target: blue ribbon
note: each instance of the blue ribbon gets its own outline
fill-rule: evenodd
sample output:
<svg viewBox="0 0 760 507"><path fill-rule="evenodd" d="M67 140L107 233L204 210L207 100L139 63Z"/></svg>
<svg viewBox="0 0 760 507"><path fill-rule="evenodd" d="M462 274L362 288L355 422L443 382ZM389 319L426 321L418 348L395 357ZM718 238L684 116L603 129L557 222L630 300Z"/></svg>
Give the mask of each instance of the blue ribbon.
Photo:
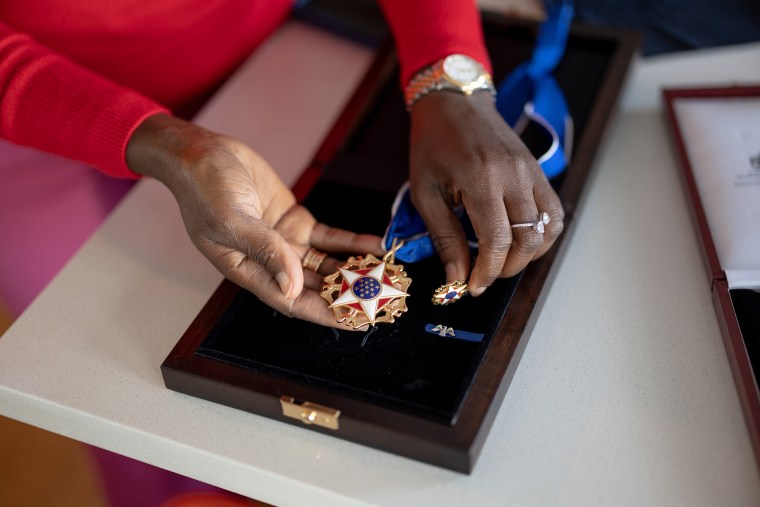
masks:
<svg viewBox="0 0 760 507"><path fill-rule="evenodd" d="M563 94L552 74L564 54L574 9L571 1L565 1L549 8L547 20L540 27L531 61L519 65L499 86L496 107L509 125L519 134L527 125L529 121L535 121L552 140L551 148L537 160L547 177L552 178L560 174L567 166L572 140L573 123Z"/></svg>
<svg viewBox="0 0 760 507"><path fill-rule="evenodd" d="M387 250L391 250L394 238L404 239L403 245L396 250L395 257L403 262L415 262L435 255L435 250L424 222L412 203L409 188L409 182L405 182L399 190L391 210L392 218L382 242ZM468 241L471 248L477 248L477 238L469 218L460 205L454 212L462 223Z"/></svg>
<svg viewBox="0 0 760 507"><path fill-rule="evenodd" d="M564 54L573 13L572 1L566 0L549 8L547 20L540 27L531 60L518 66L499 86L496 103L497 109L509 125L520 134L531 120L541 127L552 140L551 148L537 160L548 179L560 174L567 167L572 141L573 125L565 99L552 73ZM392 218L382 242L386 249L390 249L395 239L404 240L403 246L397 250L395 257L403 262L415 262L435 255L435 250L424 222L412 204L407 182L399 189L392 211ZM471 248L477 248L477 238L464 208L453 210L461 221Z"/></svg>

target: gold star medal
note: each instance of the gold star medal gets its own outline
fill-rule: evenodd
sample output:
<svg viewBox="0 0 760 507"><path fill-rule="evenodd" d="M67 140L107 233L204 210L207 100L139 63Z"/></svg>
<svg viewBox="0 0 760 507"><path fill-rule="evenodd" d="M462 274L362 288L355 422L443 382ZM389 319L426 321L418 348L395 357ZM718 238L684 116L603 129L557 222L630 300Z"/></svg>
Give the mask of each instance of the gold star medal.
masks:
<svg viewBox="0 0 760 507"><path fill-rule="evenodd" d="M344 322L356 329L368 324L391 323L409 309L406 304L407 290L412 281L400 265L394 264L394 253L401 245L394 246L381 260L369 254L365 257L351 257L337 272L325 277L321 294L334 311L338 322Z"/></svg>

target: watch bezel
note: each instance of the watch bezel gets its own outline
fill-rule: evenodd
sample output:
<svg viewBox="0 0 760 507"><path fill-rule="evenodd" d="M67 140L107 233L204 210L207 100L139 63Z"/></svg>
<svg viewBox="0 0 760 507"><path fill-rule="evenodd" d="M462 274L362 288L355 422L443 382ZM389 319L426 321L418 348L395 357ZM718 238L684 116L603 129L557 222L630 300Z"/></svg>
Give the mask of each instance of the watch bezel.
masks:
<svg viewBox="0 0 760 507"><path fill-rule="evenodd" d="M484 66L479 62L473 58L463 54L452 54L445 57L441 62L441 77L449 83L459 88L464 92L472 91L480 88L486 83L489 76L485 70ZM446 70L446 62L453 58L463 58L477 70L478 76L475 80L467 81L462 81L451 76Z"/></svg>

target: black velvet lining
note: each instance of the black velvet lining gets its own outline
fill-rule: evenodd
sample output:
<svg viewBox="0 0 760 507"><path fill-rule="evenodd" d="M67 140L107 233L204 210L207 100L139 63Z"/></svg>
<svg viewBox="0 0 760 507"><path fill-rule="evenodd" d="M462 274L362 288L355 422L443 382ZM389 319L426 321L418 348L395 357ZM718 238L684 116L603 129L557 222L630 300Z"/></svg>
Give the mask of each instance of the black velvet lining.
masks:
<svg viewBox="0 0 760 507"><path fill-rule="evenodd" d="M747 352L755 378L760 378L760 292L747 289L732 289L729 293Z"/></svg>
<svg viewBox="0 0 760 507"><path fill-rule="evenodd" d="M381 324L366 333L340 332L285 317L263 304L248 292L242 291L198 350L197 354L274 376L311 385L352 398L452 425L521 276L498 281L480 298L467 297L453 306L439 307L429 302L434 290L444 282L444 272L438 258L404 266L413 281L409 289L408 312L391 325ZM354 131L304 203L320 221L352 230L382 234L387 226L391 204L397 190L407 177L409 124L398 86L398 75L393 75L388 80L361 126ZM614 48L614 44L581 39L570 41L566 55L555 74L566 95L576 126L576 140L582 135L586 119ZM494 76L497 84L513 67L530 56L534 32L526 28L506 28L499 23L485 23L485 36L494 63ZM481 343L468 342L425 332L425 324L440 325L486 335ZM341 214L334 204L341 196L353 196L362 202L361 213ZM526 143L536 151L546 147L541 136L525 136Z"/></svg>
<svg viewBox="0 0 760 507"><path fill-rule="evenodd" d="M381 406L447 422L452 421L511 297L517 279L504 280L479 299L468 297L450 307L438 307L429 302L433 292L443 281L442 269L437 259L406 266L409 276L413 279L408 300L409 311L393 324L381 324L365 333L333 330L286 317L270 309L247 291L241 291L220 322L198 350L198 354L294 381L315 385L335 393L368 401ZM426 332L425 325L429 323L487 335L482 343L469 342Z"/></svg>

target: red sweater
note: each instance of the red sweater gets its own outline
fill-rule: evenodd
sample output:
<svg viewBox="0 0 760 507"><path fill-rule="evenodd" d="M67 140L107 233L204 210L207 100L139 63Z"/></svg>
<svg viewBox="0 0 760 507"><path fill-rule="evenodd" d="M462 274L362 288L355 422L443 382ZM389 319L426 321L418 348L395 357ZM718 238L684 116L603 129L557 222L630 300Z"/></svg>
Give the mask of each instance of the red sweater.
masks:
<svg viewBox="0 0 760 507"><path fill-rule="evenodd" d="M74 2L55 0L5 0L0 3L0 138L91 164L108 174L124 177L138 177L125 166L125 150L130 134L147 116L182 107L217 86L287 17L293 0L108 0L79 0ZM380 0L397 42L405 83L417 70L448 54L465 53L488 65L474 0Z"/></svg>

